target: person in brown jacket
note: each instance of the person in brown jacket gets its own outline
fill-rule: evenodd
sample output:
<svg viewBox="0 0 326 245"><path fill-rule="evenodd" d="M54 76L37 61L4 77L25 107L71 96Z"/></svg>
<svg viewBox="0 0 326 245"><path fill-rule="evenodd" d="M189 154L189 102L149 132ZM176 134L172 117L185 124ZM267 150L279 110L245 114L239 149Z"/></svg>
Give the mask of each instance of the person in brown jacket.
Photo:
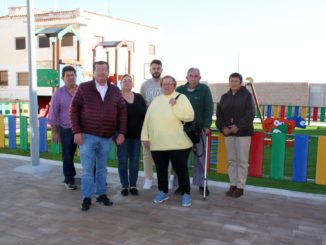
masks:
<svg viewBox="0 0 326 245"><path fill-rule="evenodd" d="M117 132L116 144L123 144L126 132L127 116L125 103L120 91L116 86L109 83L107 79L109 72L109 66L107 62L101 61L93 63L93 80L86 82L80 84L71 104L70 111L70 118L74 135L74 142L79 145L80 151L80 156L82 167L82 184L81 189L83 197L83 201L80 210L85 211L89 210L91 203L91 199L94 189L94 164L96 164L96 201L102 203L106 206L110 206L113 204L106 195L107 161L109 152L112 145L112 136Z"/></svg>

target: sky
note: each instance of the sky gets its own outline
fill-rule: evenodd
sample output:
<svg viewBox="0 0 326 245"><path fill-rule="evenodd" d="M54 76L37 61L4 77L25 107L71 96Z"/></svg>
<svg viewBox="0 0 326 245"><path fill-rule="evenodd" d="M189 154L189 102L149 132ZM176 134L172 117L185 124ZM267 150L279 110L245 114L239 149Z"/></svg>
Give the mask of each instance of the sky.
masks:
<svg viewBox="0 0 326 245"><path fill-rule="evenodd" d="M233 72L240 72L244 78L251 76L255 82L297 82L326 83L325 69L326 71L326 0L199 0L87 0L34 0L35 8L47 10L63 10L80 8L140 23L158 27L160 31L160 44L157 48L157 58L162 59L164 72L173 76L179 80L185 79L187 68L192 67L197 67L201 70L202 80L213 82L227 82L229 74ZM21 6L26 5L26 0L0 0L0 15L6 15L8 6Z"/></svg>

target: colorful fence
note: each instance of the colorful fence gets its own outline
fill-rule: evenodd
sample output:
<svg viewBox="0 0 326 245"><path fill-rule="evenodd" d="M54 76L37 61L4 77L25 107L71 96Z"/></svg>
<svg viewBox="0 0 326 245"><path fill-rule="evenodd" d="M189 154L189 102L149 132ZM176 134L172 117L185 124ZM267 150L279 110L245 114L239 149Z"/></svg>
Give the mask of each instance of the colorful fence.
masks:
<svg viewBox="0 0 326 245"><path fill-rule="evenodd" d="M282 118L295 117L299 116L303 118L307 121L313 121L326 122L326 107L318 107L296 106L274 105L260 105L261 111L265 118L273 117L276 118ZM0 102L0 115L29 116L29 102Z"/></svg>
<svg viewBox="0 0 326 245"><path fill-rule="evenodd" d="M28 118L24 116L18 116L10 115L8 116L0 115L0 148L6 147L5 142L5 136L7 131L8 143L7 147L11 149L17 148L17 131L19 134L19 147L24 150L28 150ZM301 135L294 135L293 158L291 180L298 182L307 182L308 179L307 174L309 146L309 142L313 136ZM269 178L280 180L285 179L284 168L286 153L286 143L287 139L286 135L281 133L271 135L271 148L270 169ZM209 168L211 169L215 166L216 172L226 174L227 172L227 166L226 149L223 135L219 133L209 138ZM261 132L256 132L252 137L250 153L250 161L249 176L257 177L259 178L263 177L263 166L265 138L265 133ZM317 140L317 149L315 166L316 166L315 176L314 180L316 184L326 185L326 136L314 136ZM45 152L60 153L60 146L51 142L49 151L48 147L48 142L51 135L48 135L47 118L39 118L39 132L40 134L39 149L41 153ZM116 160L116 149L112 148L109 156L109 160Z"/></svg>
<svg viewBox="0 0 326 245"><path fill-rule="evenodd" d="M316 121L322 122L326 122L325 120L326 114L326 108L324 107L317 107L295 106L273 105L260 105L261 111L264 116L264 118L268 118L272 117L277 118L282 118L297 117L299 116L309 122L311 121L318 122Z"/></svg>
<svg viewBox="0 0 326 245"><path fill-rule="evenodd" d="M0 148L6 147L5 142L6 131L7 132L8 142L7 147L10 149L17 149L17 140L19 137L19 149L24 150L28 150L29 143L28 142L28 117L24 116L7 115L9 116L0 115ZM48 142L51 137L48 133L47 118L40 117L38 121L39 135L40 139L39 140L39 152L42 153L50 152L53 153L60 153L60 145L56 144L52 141L50 144L50 151L48 146ZM112 147L111 151L110 151L108 160L112 160L116 159L116 148Z"/></svg>
<svg viewBox="0 0 326 245"><path fill-rule="evenodd" d="M292 181L299 182L307 182L308 180L307 173L308 163L309 141L312 136L302 135L294 135L294 142L292 168ZM280 133L276 134L272 134L271 141L271 148L270 170L269 177L273 179L280 180L285 179L284 172L284 168L286 153L285 154L287 138L286 140L286 134ZM261 132L256 132L252 137L250 153L250 159L249 176L263 178L263 170L264 148L265 133ZM315 184L326 185L326 136L317 136L318 144L317 148L315 182ZM227 169L226 150L223 135L219 134L218 135L217 173L227 173Z"/></svg>
<svg viewBox="0 0 326 245"><path fill-rule="evenodd" d="M0 115L7 115L24 116L29 116L29 103L27 102L0 102Z"/></svg>

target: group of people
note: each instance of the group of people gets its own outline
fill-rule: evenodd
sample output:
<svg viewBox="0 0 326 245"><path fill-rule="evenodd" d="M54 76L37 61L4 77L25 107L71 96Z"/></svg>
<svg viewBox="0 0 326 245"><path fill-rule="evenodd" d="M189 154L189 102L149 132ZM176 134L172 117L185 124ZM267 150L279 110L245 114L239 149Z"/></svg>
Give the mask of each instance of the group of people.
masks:
<svg viewBox="0 0 326 245"><path fill-rule="evenodd" d="M62 143L62 151L64 182L67 189L76 190L75 179L74 157L77 146L80 150L80 157L82 168L82 177L81 190L83 198L81 210L86 211L91 207L94 189L97 202L109 206L113 204L106 194L107 164L108 155L113 143L117 144L118 169L122 187L121 196L140 195L137 186L141 144L143 144L143 159L145 178L143 189L150 189L153 184L153 166L155 166L157 175L158 193L153 199L154 203L161 203L169 198L168 192L173 186L172 167L175 173L175 181L178 185L174 193L182 196L181 204L186 207L191 206L190 183L188 168L188 158L191 151L194 153L193 182L201 193L210 194L205 177L206 138L209 134L212 122L213 110L213 101L211 91L207 85L200 82L201 77L199 68L190 68L187 72L185 84L178 87L175 78L169 75L161 77L163 69L161 60L154 59L150 64L150 72L153 77L143 83L140 90L140 94L133 92L133 78L128 74L123 76L120 83L122 90L108 81L109 67L108 62L100 61L93 63L93 80L76 85L76 70L71 66L65 66L62 72L62 78L65 85L57 90L52 97L48 120L53 132L53 141ZM229 78L230 90L222 96L216 111L216 126L225 136L226 142L230 188L226 191L226 196L239 197L244 194L244 188L247 176L250 141L253 130L253 121L255 114L254 104L250 93L242 84L242 76L238 73L232 73ZM195 120L201 129L200 141L194 144L184 131L183 124Z"/></svg>

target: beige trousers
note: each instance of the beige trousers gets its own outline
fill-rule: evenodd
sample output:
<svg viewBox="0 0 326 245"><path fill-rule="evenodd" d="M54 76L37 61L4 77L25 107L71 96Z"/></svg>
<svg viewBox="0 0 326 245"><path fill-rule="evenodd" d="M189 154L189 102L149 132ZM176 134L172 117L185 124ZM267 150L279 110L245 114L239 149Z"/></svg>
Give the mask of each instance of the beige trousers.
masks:
<svg viewBox="0 0 326 245"><path fill-rule="evenodd" d="M251 136L241 137L230 136L225 138L228 164L228 173L230 181L230 185L243 189L245 185L248 173L248 169L249 165L248 163L249 159L249 153L251 140Z"/></svg>

